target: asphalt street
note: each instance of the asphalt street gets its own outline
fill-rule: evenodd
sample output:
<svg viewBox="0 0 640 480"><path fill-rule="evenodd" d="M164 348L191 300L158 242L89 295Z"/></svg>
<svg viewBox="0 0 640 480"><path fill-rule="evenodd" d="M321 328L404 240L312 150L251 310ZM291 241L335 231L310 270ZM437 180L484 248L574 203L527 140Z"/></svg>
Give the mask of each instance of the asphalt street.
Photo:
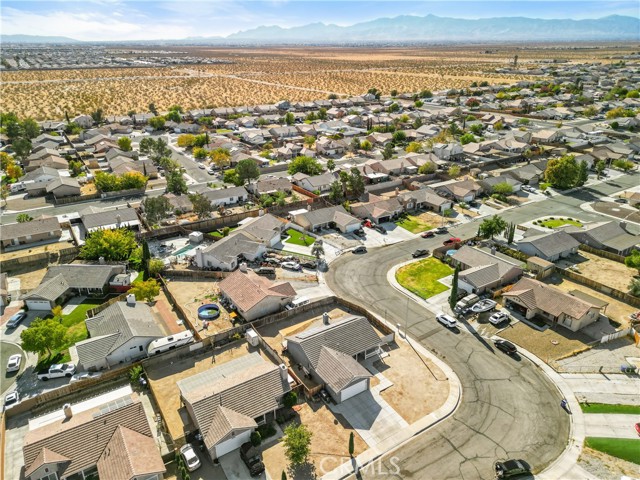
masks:
<svg viewBox="0 0 640 480"><path fill-rule="evenodd" d="M326 278L329 287L339 295L374 311L393 323L407 326L410 337L432 351L451 366L460 379L463 388L461 404L453 416L382 458L382 464L358 474L363 478L430 479L493 479L493 462L500 459L519 458L526 460L537 473L550 465L564 450L569 436L569 418L559 405L561 397L555 387L539 369L525 358L512 358L495 349L490 341L474 333L463 322L458 332L450 331L436 322L433 313L393 288L386 280L388 269L411 258L411 253L418 248L434 248L440 246L444 235L429 239L418 238L402 243L370 250L366 255L345 254L332 263ZM521 222L545 215L571 216L588 220L603 220L602 216L579 209L582 203L637 185L638 175L628 175L565 195L509 210L500 215L508 221ZM478 220L450 230L452 236L472 236L477 230ZM397 474L395 465L401 468Z"/></svg>

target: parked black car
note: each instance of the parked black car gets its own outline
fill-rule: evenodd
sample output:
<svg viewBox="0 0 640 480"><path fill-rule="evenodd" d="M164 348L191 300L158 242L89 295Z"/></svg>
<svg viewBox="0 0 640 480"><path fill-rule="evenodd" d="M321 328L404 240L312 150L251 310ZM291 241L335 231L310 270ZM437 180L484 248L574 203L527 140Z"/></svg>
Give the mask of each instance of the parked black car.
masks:
<svg viewBox="0 0 640 480"><path fill-rule="evenodd" d="M507 460L505 461L499 461L494 464L494 468L496 473L496 478L506 478L514 476L523 474L530 473L531 469L530 465L523 460Z"/></svg>
<svg viewBox="0 0 640 480"><path fill-rule="evenodd" d="M415 258L416 258L429 255L429 250L427 249L418 249L412 253L412 257Z"/></svg>
<svg viewBox="0 0 640 480"><path fill-rule="evenodd" d="M246 442L240 446L240 456L242 460L250 471L251 476L257 476L265 471L265 467L262 461L260 452L256 449L253 446L250 442Z"/></svg>
<svg viewBox="0 0 640 480"><path fill-rule="evenodd" d="M354 230L353 233L354 234L359 237L363 238L365 237L365 233L363 229L361 227L360 229Z"/></svg>
<svg viewBox="0 0 640 480"><path fill-rule="evenodd" d="M309 269L313 269L317 268L317 263L314 261L305 261L300 263L301 267Z"/></svg>
<svg viewBox="0 0 640 480"><path fill-rule="evenodd" d="M365 253L367 253L367 250L365 246L358 246L360 247L356 247L352 252L356 254Z"/></svg>
<svg viewBox="0 0 640 480"><path fill-rule="evenodd" d="M500 350L507 354L512 355L516 353L517 353L517 351L516 347L512 343L505 340L494 340L494 345Z"/></svg>
<svg viewBox="0 0 640 480"><path fill-rule="evenodd" d="M382 234L386 234L387 232L385 228L383 226L379 225L374 225L372 228Z"/></svg>

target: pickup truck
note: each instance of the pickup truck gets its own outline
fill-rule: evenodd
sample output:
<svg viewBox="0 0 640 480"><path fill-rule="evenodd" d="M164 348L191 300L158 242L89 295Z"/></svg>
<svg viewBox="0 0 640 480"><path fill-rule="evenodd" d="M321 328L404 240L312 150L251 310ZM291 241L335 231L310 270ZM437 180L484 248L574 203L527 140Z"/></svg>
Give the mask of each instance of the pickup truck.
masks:
<svg viewBox="0 0 640 480"><path fill-rule="evenodd" d="M72 364L55 364L50 366L48 370L39 371L37 375L40 380L46 381L50 379L56 378L67 377L71 378L76 371L76 366Z"/></svg>

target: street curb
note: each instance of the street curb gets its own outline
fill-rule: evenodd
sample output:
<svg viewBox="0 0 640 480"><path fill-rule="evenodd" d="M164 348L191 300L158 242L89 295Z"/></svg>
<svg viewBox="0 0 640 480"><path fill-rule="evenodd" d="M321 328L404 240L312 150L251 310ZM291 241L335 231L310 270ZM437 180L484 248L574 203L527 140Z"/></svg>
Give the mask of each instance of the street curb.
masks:
<svg viewBox="0 0 640 480"><path fill-rule="evenodd" d="M537 366L547 377L555 387L562 397L568 401L571 409L569 438L565 449L561 455L536 477L542 480L567 479L583 479L596 478L577 465L577 461L582 451L585 437L584 415L574 394L560 374L559 374L535 355L509 339L509 341L517 346L519 352ZM502 338L495 334L495 338Z"/></svg>

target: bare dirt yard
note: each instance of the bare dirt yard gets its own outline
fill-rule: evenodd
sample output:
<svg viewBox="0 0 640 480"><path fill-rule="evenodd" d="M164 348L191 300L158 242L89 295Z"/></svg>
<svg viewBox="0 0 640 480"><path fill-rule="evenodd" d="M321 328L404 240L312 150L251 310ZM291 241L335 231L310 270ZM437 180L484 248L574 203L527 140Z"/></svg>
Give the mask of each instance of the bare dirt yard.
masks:
<svg viewBox="0 0 640 480"><path fill-rule="evenodd" d="M209 348L202 349L192 354L189 358L168 363L159 363L146 369L147 375L153 395L161 412L169 433L175 442L184 436L184 431L189 429L193 431L194 427L189 425L189 417L185 409L180 407L180 398L177 382L182 379L190 377L196 374L245 355L251 352L261 350L249 346L245 341L232 344L213 351ZM267 361L269 357L264 357Z"/></svg>
<svg viewBox="0 0 640 480"><path fill-rule="evenodd" d="M548 327L543 333L522 322L517 322L501 332L500 336L517 344L534 354L547 363L563 358L588 348L588 343L594 340L579 332L573 332L563 327L557 327L557 331Z"/></svg>
<svg viewBox="0 0 640 480"><path fill-rule="evenodd" d="M590 472L596 478L603 480L617 480L625 476L628 478L637 478L640 474L640 466L587 447L585 447L582 452L578 460L578 464L588 472Z"/></svg>
<svg viewBox="0 0 640 480"><path fill-rule="evenodd" d="M378 369L384 377L393 382L392 386L382 391L381 395L394 409L402 418L410 424L431 413L440 407L447 399L449 392L449 383L444 373L430 360L422 356L404 341L392 344L388 356L374 363L374 367Z"/></svg>
<svg viewBox="0 0 640 480"><path fill-rule="evenodd" d="M353 431L344 418L331 412L324 403L309 402L301 404L298 412L300 422L306 425L312 433L310 461L310 465L290 471L282 441L263 450L264 462L270 477L275 479L280 477L282 471L287 472L288 478L299 479L305 479L318 478L337 467L349 459L348 447L350 434L354 432L354 455L358 455L367 449L367 445L354 429Z"/></svg>
<svg viewBox="0 0 640 480"><path fill-rule="evenodd" d="M604 314L613 320L623 325L628 325L629 321L629 315L637 310L637 309L612 297L606 295L581 284L562 278L557 275L552 275L547 282L564 291L578 290L609 303L605 309ZM602 283L606 283L601 280Z"/></svg>
<svg viewBox="0 0 640 480"><path fill-rule="evenodd" d="M607 259L581 250L578 255L572 256L569 263L575 262L580 274L603 284L624 292L628 291L630 283L638 272L634 269L628 267L622 263ZM562 265L568 261L561 261Z"/></svg>
<svg viewBox="0 0 640 480"><path fill-rule="evenodd" d="M233 326L227 311L217 302L219 290L217 281L210 279L200 279L198 280L172 280L167 284L170 291L187 316L186 321L202 336L208 336L229 329ZM220 318L208 322L208 329L204 332L202 320L198 319L197 308L206 303L217 303L220 309Z"/></svg>

